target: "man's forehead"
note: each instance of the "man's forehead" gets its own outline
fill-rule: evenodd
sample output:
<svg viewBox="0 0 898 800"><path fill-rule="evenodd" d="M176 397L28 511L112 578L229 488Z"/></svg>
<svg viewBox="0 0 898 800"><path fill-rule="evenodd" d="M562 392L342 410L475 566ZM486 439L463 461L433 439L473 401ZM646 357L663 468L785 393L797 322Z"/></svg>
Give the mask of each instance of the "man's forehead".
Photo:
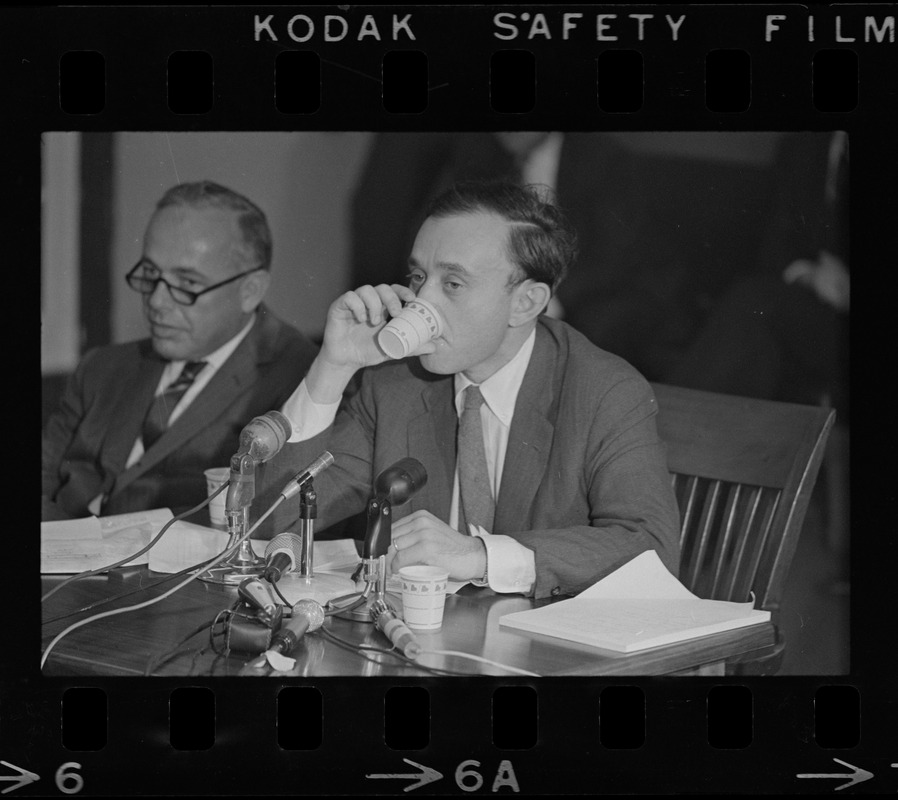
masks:
<svg viewBox="0 0 898 800"><path fill-rule="evenodd" d="M429 218L423 223L416 240L412 255L413 259L419 254L423 257L430 256L424 250L434 250L440 261L464 264L465 260L485 258L492 260L505 255L509 231L512 223L497 214L486 212L469 213Z"/></svg>
<svg viewBox="0 0 898 800"><path fill-rule="evenodd" d="M241 248L243 239L239 226L238 216L233 210L179 205L165 207L156 211L149 222L144 239L144 254L149 256L149 251L159 251L170 252L181 257L196 256L214 252L231 260L230 255Z"/></svg>
<svg viewBox="0 0 898 800"><path fill-rule="evenodd" d="M148 225L148 232L154 228L178 228L196 232L197 236L215 234L226 236L233 236L239 234L239 218L237 213L230 209L206 206L200 207L183 204L167 206L156 210L153 214Z"/></svg>

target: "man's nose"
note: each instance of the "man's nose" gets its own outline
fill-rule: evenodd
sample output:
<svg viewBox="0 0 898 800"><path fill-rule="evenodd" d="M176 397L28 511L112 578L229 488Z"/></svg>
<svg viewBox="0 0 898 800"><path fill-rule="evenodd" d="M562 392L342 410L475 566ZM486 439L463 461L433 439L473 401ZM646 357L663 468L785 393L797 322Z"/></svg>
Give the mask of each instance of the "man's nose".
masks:
<svg viewBox="0 0 898 800"><path fill-rule="evenodd" d="M168 308L172 306L173 300L167 285L161 280L159 280L151 293L147 296L147 302L150 307L155 310Z"/></svg>
<svg viewBox="0 0 898 800"><path fill-rule="evenodd" d="M439 286L440 280L438 276L430 276L416 289L416 296L437 306L439 305Z"/></svg>

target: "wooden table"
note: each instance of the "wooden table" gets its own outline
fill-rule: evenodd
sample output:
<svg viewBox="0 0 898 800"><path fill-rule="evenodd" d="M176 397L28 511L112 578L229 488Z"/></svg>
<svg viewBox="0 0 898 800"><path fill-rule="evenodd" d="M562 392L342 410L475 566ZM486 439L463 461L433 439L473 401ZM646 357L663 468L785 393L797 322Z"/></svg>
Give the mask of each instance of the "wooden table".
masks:
<svg viewBox="0 0 898 800"><path fill-rule="evenodd" d="M605 675L723 674L726 660L750 652L762 653L774 645L775 626L766 623L627 655L498 626L501 615L534 607L533 600L515 595L497 595L488 590L467 586L447 598L442 629L437 632L416 634L423 649L462 651L544 676ZM54 646L43 669L45 675L143 675L151 660L172 650L187 634L235 602L237 588L195 581L153 606L87 623L67 635ZM158 595L175 584L175 580L88 611L53 620L102 599L142 587L167 576L140 568L117 569L106 575L80 579L56 592L43 603L42 649L46 647L55 635L76 621L108 609L136 604ZM289 676L424 676L432 673L387 654L367 653L368 657L342 647L319 631L305 635L291 654L297 661ZM246 665L257 657L252 654L217 655L210 648L207 633L191 638L180 655L160 665L152 674L174 676L260 674ZM389 648L389 642L372 624L328 617L325 628L347 642ZM510 675L514 673L492 665L452 655L421 654L418 664L471 675ZM60 581L62 576L42 576L42 594Z"/></svg>

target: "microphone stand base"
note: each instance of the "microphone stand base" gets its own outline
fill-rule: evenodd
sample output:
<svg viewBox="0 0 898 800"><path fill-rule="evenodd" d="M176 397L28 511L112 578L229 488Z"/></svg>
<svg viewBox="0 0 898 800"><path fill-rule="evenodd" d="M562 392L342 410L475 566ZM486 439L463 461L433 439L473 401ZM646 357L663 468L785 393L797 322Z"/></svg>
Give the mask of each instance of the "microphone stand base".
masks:
<svg viewBox="0 0 898 800"><path fill-rule="evenodd" d="M211 583L233 585L237 585L248 577L253 577L261 575L264 570L265 566L264 562L258 565L220 565L209 570L199 576L199 580Z"/></svg>
<svg viewBox="0 0 898 800"><path fill-rule="evenodd" d="M402 618L402 604L401 597L387 591L384 595L370 594L363 605L344 611L338 611L332 615L347 620L373 623L371 609L376 599L382 599L387 605L398 617ZM362 592L355 592L341 597L337 597L328 603L327 609L330 610L350 605L362 596Z"/></svg>
<svg viewBox="0 0 898 800"><path fill-rule="evenodd" d="M352 591L355 585L350 578L334 574L322 573L315 573L312 577L299 575L295 573L286 573L277 583L278 588L287 600L294 606L300 599L311 599L324 606L333 598L340 596Z"/></svg>
<svg viewBox="0 0 898 800"><path fill-rule="evenodd" d="M266 564L265 560L255 554L251 543L248 539L244 539L233 553L216 566L202 572L198 579L206 582L220 584L237 585L247 578L261 575L265 568ZM228 550L235 545L246 529L246 519L247 509L243 508L241 512L243 516L242 522L235 526L229 525L229 540L227 546Z"/></svg>

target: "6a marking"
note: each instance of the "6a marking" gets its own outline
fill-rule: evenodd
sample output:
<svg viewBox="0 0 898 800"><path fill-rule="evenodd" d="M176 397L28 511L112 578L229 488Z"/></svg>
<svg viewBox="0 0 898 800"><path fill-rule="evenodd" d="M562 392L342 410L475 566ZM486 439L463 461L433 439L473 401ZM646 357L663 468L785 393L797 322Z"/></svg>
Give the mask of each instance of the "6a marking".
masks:
<svg viewBox="0 0 898 800"><path fill-rule="evenodd" d="M475 760L467 760L460 763L455 772L455 780L460 789L467 792L475 792L483 786L483 777L471 767L480 767L480 762ZM495 793L502 787L509 787L515 793L520 792L516 776L510 760L501 760L492 785L491 791Z"/></svg>
<svg viewBox="0 0 898 800"><path fill-rule="evenodd" d="M421 771L417 773L379 773L365 775L370 779L398 779L413 780L414 782L404 787L403 791L408 792L430 783L440 780L443 776L440 772L424 765L402 758L405 763ZM484 786L484 777L473 768L480 768L480 762L476 760L467 760L460 763L455 771L455 780L458 787L465 792L476 792ZM502 787L510 788L515 793L521 792L511 762L503 759L500 763L490 790L495 793Z"/></svg>

